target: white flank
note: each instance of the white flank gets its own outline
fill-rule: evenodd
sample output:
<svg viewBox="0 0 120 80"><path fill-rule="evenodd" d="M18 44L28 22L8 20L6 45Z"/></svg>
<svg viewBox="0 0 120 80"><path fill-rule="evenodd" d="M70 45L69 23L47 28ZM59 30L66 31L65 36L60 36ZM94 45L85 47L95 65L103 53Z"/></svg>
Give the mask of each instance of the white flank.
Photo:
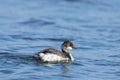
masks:
<svg viewBox="0 0 120 80"><path fill-rule="evenodd" d="M68 60L68 58L64 58L60 56L54 54L46 53L48 54L40 53L39 55L43 61L51 61L49 62L58 61L63 61L61 60L65 61L63 60Z"/></svg>

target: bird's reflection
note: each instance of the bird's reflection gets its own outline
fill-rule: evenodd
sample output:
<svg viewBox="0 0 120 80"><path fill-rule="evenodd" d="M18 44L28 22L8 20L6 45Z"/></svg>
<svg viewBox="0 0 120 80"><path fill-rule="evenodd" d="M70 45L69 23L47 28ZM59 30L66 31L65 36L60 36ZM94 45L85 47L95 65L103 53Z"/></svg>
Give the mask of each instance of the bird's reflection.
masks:
<svg viewBox="0 0 120 80"><path fill-rule="evenodd" d="M61 67L62 74L69 74L70 72L70 68L71 62L58 63L44 63L40 61L37 61L36 64L41 66L52 67L55 65L60 65Z"/></svg>
<svg viewBox="0 0 120 80"><path fill-rule="evenodd" d="M63 63L65 64L60 64L62 65L61 69L63 74L69 74L70 72L69 67L70 69L70 63Z"/></svg>

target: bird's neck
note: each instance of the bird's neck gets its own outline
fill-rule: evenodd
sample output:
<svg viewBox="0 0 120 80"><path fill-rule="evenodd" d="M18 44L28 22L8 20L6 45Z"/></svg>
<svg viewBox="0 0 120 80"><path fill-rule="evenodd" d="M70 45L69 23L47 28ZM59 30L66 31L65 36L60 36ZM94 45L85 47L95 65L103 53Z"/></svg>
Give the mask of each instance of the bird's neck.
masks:
<svg viewBox="0 0 120 80"><path fill-rule="evenodd" d="M62 51L65 55L67 57L72 61L72 56L70 55L70 51L62 49Z"/></svg>

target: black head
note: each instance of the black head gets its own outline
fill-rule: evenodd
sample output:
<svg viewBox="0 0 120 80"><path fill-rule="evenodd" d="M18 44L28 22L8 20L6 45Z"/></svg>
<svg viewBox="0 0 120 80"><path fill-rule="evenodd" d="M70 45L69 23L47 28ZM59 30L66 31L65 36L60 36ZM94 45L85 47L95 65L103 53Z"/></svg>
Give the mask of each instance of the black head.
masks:
<svg viewBox="0 0 120 80"><path fill-rule="evenodd" d="M74 48L74 46L72 42L68 40L66 41L64 41L61 48L62 48L62 51L67 52L68 52Z"/></svg>

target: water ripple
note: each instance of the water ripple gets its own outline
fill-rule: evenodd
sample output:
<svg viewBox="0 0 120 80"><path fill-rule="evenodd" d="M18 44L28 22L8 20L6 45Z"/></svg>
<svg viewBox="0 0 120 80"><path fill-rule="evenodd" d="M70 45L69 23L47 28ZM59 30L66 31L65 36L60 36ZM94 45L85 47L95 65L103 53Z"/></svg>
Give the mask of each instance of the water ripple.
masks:
<svg viewBox="0 0 120 80"><path fill-rule="evenodd" d="M111 55L108 57L120 58L120 54L116 55Z"/></svg>
<svg viewBox="0 0 120 80"><path fill-rule="evenodd" d="M120 37L120 0L76 0L32 0L26 1L28 0L0 0L0 78L3 80L51 80L59 79L70 80L120 80L120 69L119 71L120 65ZM66 40L72 40L75 45L78 49L73 50L74 54L73 54L75 61L68 63L63 63L53 64L43 63L33 58L33 55L41 49L51 47L58 48L61 43Z"/></svg>
<svg viewBox="0 0 120 80"><path fill-rule="evenodd" d="M120 62L111 61L105 60L95 60L94 63L95 65L106 66L120 66Z"/></svg>
<svg viewBox="0 0 120 80"><path fill-rule="evenodd" d="M30 36L17 35L10 35L11 38L16 39L29 40L33 41L34 40L44 40L55 41L59 42L58 41L62 42L61 41L69 40L68 39L69 38L43 38ZM69 39L70 40L73 41L75 39L70 38Z"/></svg>
<svg viewBox="0 0 120 80"><path fill-rule="evenodd" d="M50 21L37 19L32 18L28 20L23 22L19 22L20 24L29 25L33 24L44 25L51 25L56 23Z"/></svg>

